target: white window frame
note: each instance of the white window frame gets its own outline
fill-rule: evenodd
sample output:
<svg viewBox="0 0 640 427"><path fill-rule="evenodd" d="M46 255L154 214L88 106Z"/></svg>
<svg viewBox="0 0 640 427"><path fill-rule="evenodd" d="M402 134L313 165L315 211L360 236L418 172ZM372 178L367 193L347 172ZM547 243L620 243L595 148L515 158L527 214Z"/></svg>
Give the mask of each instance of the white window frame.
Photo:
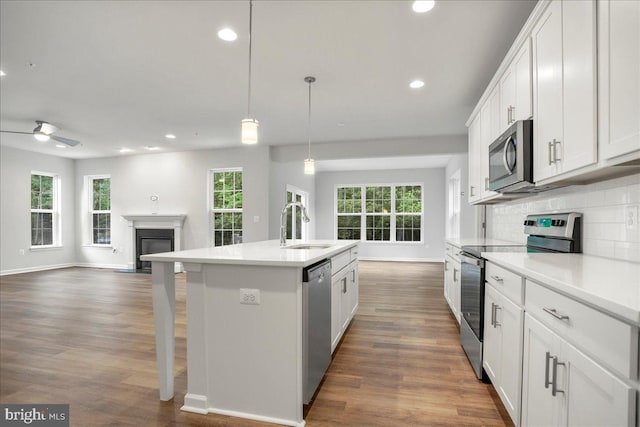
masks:
<svg viewBox="0 0 640 427"><path fill-rule="evenodd" d="M448 200L447 237L452 238L460 238L460 221L461 199L461 172L459 169L449 178L448 187Z"/></svg>
<svg viewBox="0 0 640 427"><path fill-rule="evenodd" d="M105 244L101 244L93 242L93 214L108 214L111 216L112 210L93 210L93 181L99 179L109 179L111 182L111 175L107 174L100 175L90 175L86 176L85 175L88 201L88 212L89 216L88 223L88 245L98 247L113 247L113 241L112 229L111 225L112 223L110 220L110 242ZM110 208L111 206L111 185L109 194L110 202Z"/></svg>
<svg viewBox="0 0 640 427"><path fill-rule="evenodd" d="M61 235L61 192L61 182L59 174L39 171L31 171L29 183L31 183L31 178L33 175L53 177L52 186L53 193L52 198L52 209L30 209L29 218L30 230L30 250L36 250L56 248L62 248ZM31 219L31 213L52 213L52 244L46 245L35 245L31 244L33 238L32 234ZM31 185L30 187L30 204L31 202Z"/></svg>
<svg viewBox="0 0 640 427"><path fill-rule="evenodd" d="M296 196L300 196L301 202L305 207L308 211L308 201L309 197L307 192L301 189L290 184L286 184L285 201L287 200L287 196L290 191L294 197L291 199L295 201ZM292 225L291 229L292 233L291 240L296 240L295 237L297 233L297 225L295 220L296 216L296 210L301 209L294 205L291 210L291 215L287 217L287 221L290 221ZM301 239L303 241L307 239L308 231L308 223L302 220Z"/></svg>
<svg viewBox="0 0 640 427"><path fill-rule="evenodd" d="M243 212L243 208L226 209L214 209L214 191L213 178L216 173L233 172L241 172L242 176L243 186L242 190L243 196L243 206L244 208L244 173L242 167L235 167L231 168L213 168L209 170L207 177L208 177L207 192L207 209L209 220L209 247L215 247L215 213L238 213L242 214L242 237L244 237L245 220Z"/></svg>
<svg viewBox="0 0 640 427"><path fill-rule="evenodd" d="M356 184L339 184L334 186L334 224L333 228L334 232L334 240L338 239L338 232L337 227L338 215L344 216L346 215L361 216L361 241L366 243L387 244L400 244L415 245L424 244L424 198L425 184L418 182L407 182L405 183L378 183ZM396 213L396 188L405 186L420 186L422 190L421 193L421 212L411 213ZM391 187L391 210L388 214L380 213L366 213L366 187ZM406 216L408 215L415 215L420 216L421 220L420 227L420 241L400 241L396 240L396 216ZM337 202L338 188L361 188L361 203L362 209L361 213L338 213L337 208ZM390 216L390 240L366 240L366 221L367 215L386 215Z"/></svg>

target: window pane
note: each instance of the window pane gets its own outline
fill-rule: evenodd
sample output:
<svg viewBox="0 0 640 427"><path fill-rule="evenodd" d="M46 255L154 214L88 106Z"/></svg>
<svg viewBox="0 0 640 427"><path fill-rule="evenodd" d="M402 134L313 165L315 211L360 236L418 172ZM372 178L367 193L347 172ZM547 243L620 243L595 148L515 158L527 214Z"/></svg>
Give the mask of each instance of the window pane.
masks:
<svg viewBox="0 0 640 427"><path fill-rule="evenodd" d="M36 175L31 175L31 209L53 209L53 201L54 197L53 192L54 190L53 185L54 185L52 176Z"/></svg>
<svg viewBox="0 0 640 427"><path fill-rule="evenodd" d="M401 213L418 213L422 212L422 186L398 186L396 189L396 212Z"/></svg>
<svg viewBox="0 0 640 427"><path fill-rule="evenodd" d="M340 240L350 239L359 240L361 239L361 216L345 215L343 216L338 216L337 221L338 221L337 238Z"/></svg>
<svg viewBox="0 0 640 427"><path fill-rule="evenodd" d="M110 210L110 178L102 178L100 179L93 179L93 210Z"/></svg>
<svg viewBox="0 0 640 427"><path fill-rule="evenodd" d="M31 213L31 243L33 246L46 245L53 245L53 213Z"/></svg>
<svg viewBox="0 0 640 427"><path fill-rule="evenodd" d="M375 187L371 186L366 188L366 209L367 213L390 213L391 209L391 187L387 186L379 186Z"/></svg>
<svg viewBox="0 0 640 427"><path fill-rule="evenodd" d="M398 215L396 218L396 241L420 241L421 219L421 215Z"/></svg>
<svg viewBox="0 0 640 427"><path fill-rule="evenodd" d="M390 216L386 215L367 215L366 220L367 240L375 240L386 241L390 240Z"/></svg>

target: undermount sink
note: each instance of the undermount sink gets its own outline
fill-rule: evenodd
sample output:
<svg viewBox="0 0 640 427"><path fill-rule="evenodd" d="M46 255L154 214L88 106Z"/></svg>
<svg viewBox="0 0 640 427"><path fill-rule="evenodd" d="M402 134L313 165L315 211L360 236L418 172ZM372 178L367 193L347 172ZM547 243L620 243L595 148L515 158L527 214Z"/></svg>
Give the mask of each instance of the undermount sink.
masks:
<svg viewBox="0 0 640 427"><path fill-rule="evenodd" d="M285 249L326 249L332 246L333 245L325 244L299 244L297 245L286 246L282 248Z"/></svg>

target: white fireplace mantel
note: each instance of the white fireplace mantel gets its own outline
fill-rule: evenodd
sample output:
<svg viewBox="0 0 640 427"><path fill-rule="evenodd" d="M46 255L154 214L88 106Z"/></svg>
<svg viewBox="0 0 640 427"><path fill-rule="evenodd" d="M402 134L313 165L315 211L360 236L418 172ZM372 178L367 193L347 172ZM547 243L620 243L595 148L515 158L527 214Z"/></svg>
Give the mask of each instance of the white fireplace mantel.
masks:
<svg viewBox="0 0 640 427"><path fill-rule="evenodd" d="M127 267L130 270L136 270L136 229L174 229L174 251L178 251L182 250L182 230L184 222L186 218L186 214L123 214L122 217L128 222L129 236L127 250L127 256L128 260ZM176 273L182 271L182 267L180 263L176 263L175 268Z"/></svg>

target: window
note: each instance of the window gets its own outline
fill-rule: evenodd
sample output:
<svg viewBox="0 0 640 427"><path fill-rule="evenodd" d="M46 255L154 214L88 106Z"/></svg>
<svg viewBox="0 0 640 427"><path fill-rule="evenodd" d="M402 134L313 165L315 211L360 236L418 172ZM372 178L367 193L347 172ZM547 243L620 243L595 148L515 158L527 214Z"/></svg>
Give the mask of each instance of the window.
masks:
<svg viewBox="0 0 640 427"><path fill-rule="evenodd" d="M408 242L422 242L423 205L421 184L403 184L401 185L374 185L340 186L336 188L336 239L355 239L369 241Z"/></svg>
<svg viewBox="0 0 640 427"><path fill-rule="evenodd" d="M222 246L240 242L242 238L243 193L242 188L242 169L237 168L235 169L228 169L212 170L210 174L211 180L212 195L211 211L213 226L213 242L214 246Z"/></svg>
<svg viewBox="0 0 640 427"><path fill-rule="evenodd" d="M302 208L295 206L288 208L287 214L286 233L286 238L289 239L301 239L306 239L306 234L307 230L306 223L302 221ZM300 202L308 209L308 194L305 192L291 185L286 185L286 203L289 203L293 201Z"/></svg>
<svg viewBox="0 0 640 427"><path fill-rule="evenodd" d="M59 179L57 175L37 172L32 172L31 177L31 247L38 247L58 246L60 243L59 187Z"/></svg>
<svg viewBox="0 0 640 427"><path fill-rule="evenodd" d="M446 236L452 238L458 238L460 235L460 213L461 203L460 180L460 170L458 170L449 178L448 191L448 214L447 231Z"/></svg>
<svg viewBox="0 0 640 427"><path fill-rule="evenodd" d="M92 245L111 245L111 218L110 195L110 176L92 176L88 178L90 193L91 227Z"/></svg>

